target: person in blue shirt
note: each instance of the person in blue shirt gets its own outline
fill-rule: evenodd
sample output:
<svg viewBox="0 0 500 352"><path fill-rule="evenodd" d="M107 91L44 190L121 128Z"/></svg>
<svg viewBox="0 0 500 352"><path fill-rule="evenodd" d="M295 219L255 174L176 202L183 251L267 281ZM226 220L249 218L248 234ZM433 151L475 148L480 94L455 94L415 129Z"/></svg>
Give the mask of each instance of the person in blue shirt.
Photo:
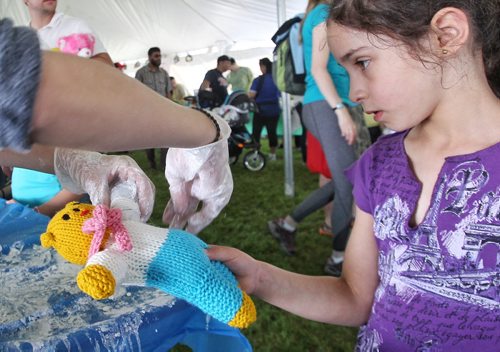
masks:
<svg viewBox="0 0 500 352"><path fill-rule="evenodd" d="M332 178L334 194L334 204L331 215L332 231L334 235L332 255L328 259L325 266L325 273L335 276L339 276L341 272L345 248L350 231L350 226L353 216L352 211L353 207L352 186L344 174L344 170L356 160L355 144L357 137L357 130L355 121L363 119L362 108L354 103L349 99L349 77L345 69L339 65L328 49L326 24L328 17L328 2L319 0L309 0L301 32L302 36L306 74L306 89L303 101L303 122L305 126L321 144ZM297 223L290 217L274 219L268 223L269 230L283 245L294 250Z"/></svg>
<svg viewBox="0 0 500 352"><path fill-rule="evenodd" d="M269 142L270 152L268 160L276 160L276 149L278 145L277 131L277 127L281 111L279 99L280 93L273 80L272 75L272 62L267 58L263 58L259 60L259 64L262 74L253 81L248 94L250 98L255 100L258 109L254 115L252 136L259 143L263 127L266 127Z"/></svg>
<svg viewBox="0 0 500 352"><path fill-rule="evenodd" d="M10 203L16 202L30 207L42 214L51 217L58 211L63 208L68 202L82 200L82 194L75 194L63 188L55 175L36 171L17 167L12 169L11 182L12 199L7 202Z"/></svg>

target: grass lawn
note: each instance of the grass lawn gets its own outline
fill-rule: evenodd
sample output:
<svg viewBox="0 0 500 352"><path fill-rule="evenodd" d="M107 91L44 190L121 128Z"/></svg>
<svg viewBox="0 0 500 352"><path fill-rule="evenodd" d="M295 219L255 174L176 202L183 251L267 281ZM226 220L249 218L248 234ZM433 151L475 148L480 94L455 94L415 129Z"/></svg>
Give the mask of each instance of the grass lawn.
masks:
<svg viewBox="0 0 500 352"><path fill-rule="evenodd" d="M261 172L252 172L245 169L240 158L237 164L232 166L234 182L234 191L230 202L215 221L200 234L200 238L209 243L232 246L239 248L257 259L266 261L282 268L305 274L322 275L322 267L331 250L331 240L318 234L318 229L323 220L322 212L317 212L306 219L300 224L297 239L298 254L293 257L286 256L281 252L277 243L267 232L267 221L286 214L310 192L317 187L317 176L310 174L300 158L299 152L294 152L295 197L291 198L284 195L284 169L283 152L279 149L277 161L267 163L266 167ZM258 321L243 332L257 352L266 351L353 351L357 329L340 327L308 321L274 307L254 298L257 307ZM154 211L150 223L163 227L161 220L163 209L169 197L166 181L162 172L149 169L143 152L135 152L130 154L149 175L157 187L157 197ZM178 346L173 351L189 351L184 347Z"/></svg>

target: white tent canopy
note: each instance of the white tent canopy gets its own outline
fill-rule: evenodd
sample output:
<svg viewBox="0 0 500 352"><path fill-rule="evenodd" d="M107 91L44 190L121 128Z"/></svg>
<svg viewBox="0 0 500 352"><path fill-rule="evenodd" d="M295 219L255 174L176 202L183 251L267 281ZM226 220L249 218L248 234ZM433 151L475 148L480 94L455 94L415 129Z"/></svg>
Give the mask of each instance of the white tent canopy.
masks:
<svg viewBox="0 0 500 352"><path fill-rule="evenodd" d="M217 57L223 54L227 54L235 58L240 65L250 67L256 77L259 73L258 59L271 56L274 45L270 39L278 27L278 17L280 22L304 11L308 0L84 0L58 0L58 11L84 19L100 38L113 60L127 65L126 73L131 76L143 65L147 62L147 50L154 46L160 47L163 55L162 66L192 93L199 87L207 70L215 67ZM284 120L285 168L285 194L292 196L294 187L290 137L291 132L288 94L283 94ZM29 17L24 0L0 0L0 18L7 17L12 18L17 25L28 25ZM194 59L188 63L185 59L188 54Z"/></svg>
<svg viewBox="0 0 500 352"><path fill-rule="evenodd" d="M80 0L59 0L58 11L86 20L103 42L113 60L127 64L127 73L133 75L138 67L145 63L148 48L154 46L160 47L164 56L163 65L170 73L192 90L198 87L206 70L215 67L217 57L222 54L234 56L240 65L249 67L258 75L258 59L265 56L270 57L273 45L270 39L278 27L277 1L261 0ZM10 17L19 25L26 25L29 21L28 12L23 0L0 0L0 17ZM286 18L304 11L307 0L286 0ZM184 58L188 53L195 59L188 64ZM178 63L173 62L176 55L180 58Z"/></svg>

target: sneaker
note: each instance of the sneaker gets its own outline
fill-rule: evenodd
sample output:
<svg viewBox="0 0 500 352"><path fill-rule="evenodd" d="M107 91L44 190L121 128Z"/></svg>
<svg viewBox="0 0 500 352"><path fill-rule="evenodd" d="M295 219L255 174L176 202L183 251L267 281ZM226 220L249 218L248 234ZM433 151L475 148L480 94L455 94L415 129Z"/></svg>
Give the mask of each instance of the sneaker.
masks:
<svg viewBox="0 0 500 352"><path fill-rule="evenodd" d="M328 275L337 277L341 277L342 271L343 262L337 263L335 263L331 257L329 257L326 262L324 268L324 272Z"/></svg>
<svg viewBox="0 0 500 352"><path fill-rule="evenodd" d="M268 160L271 161L276 161L277 159L277 158L276 154L268 154Z"/></svg>
<svg viewBox="0 0 500 352"><path fill-rule="evenodd" d="M288 255L295 255L296 253L295 242L295 238L297 230L291 231L284 228L283 225L284 220L280 218L274 220L268 221L268 228L271 234L280 244L282 250Z"/></svg>

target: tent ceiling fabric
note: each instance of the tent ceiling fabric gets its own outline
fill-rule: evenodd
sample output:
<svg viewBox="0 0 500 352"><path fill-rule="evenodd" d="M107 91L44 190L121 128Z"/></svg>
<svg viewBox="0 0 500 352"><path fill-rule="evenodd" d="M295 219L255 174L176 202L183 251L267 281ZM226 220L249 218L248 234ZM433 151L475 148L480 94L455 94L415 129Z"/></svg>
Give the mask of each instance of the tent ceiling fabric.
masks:
<svg viewBox="0 0 500 352"><path fill-rule="evenodd" d="M277 10L276 1L261 0L88 0L59 0L58 10L67 14L85 19L99 36L115 61L129 61L144 57L148 47L159 46L165 54L184 53L200 49L213 48L221 52L230 48L241 50L259 47L272 46L271 37L277 29ZM29 18L23 0L0 0L0 17L10 17L19 25L28 24ZM286 0L287 18L304 11L307 0Z"/></svg>

